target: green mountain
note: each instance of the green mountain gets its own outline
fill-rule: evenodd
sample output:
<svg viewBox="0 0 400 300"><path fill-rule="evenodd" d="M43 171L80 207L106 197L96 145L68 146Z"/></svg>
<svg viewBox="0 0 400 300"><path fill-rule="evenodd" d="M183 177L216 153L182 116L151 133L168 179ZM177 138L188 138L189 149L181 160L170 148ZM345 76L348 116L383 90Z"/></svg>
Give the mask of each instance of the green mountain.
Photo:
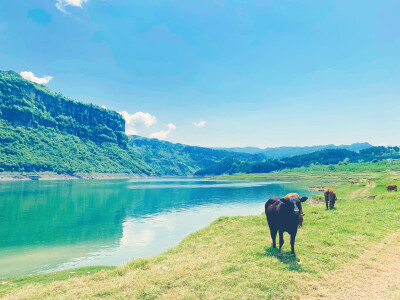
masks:
<svg viewBox="0 0 400 300"><path fill-rule="evenodd" d="M51 92L48 88L24 79L13 71L0 72L0 171L31 172L40 172L47 171L70 174L75 173L105 173L152 174L152 170L128 144L128 139L124 132L125 122L121 116L116 112L104 109L95 105L82 103L65 97L58 93Z"/></svg>
<svg viewBox="0 0 400 300"><path fill-rule="evenodd" d="M211 175L216 175L242 173L267 173L284 169L302 167L308 167L312 165L326 165L345 164L351 162L374 162L386 159L400 159L400 147L388 147L378 146L361 150L357 152L343 149L329 149L318 151L312 153L277 159L271 158L261 161L256 162L242 161L238 159L229 158L225 159L214 165L200 170L194 174L200 176Z"/></svg>
<svg viewBox="0 0 400 300"><path fill-rule="evenodd" d="M180 176L193 175L197 170L208 168L227 158L230 158L242 161L251 162L259 161L266 158L262 155L255 155L244 153L238 153L202 147L190 146L177 143L177 144L156 139L150 139L138 136L129 136L129 145L133 147L141 156L146 163L151 166L157 175L170 176Z"/></svg>
<svg viewBox="0 0 400 300"><path fill-rule="evenodd" d="M283 147L263 148L265 149L254 147L243 147L221 148L214 148L216 149L234 152L254 154L262 154L269 158L276 158L276 159L294 156L312 153L318 151L332 149L342 149L357 152L374 146L366 142L365 142L363 143L355 143L348 145L332 145L334 144L312 146L298 147Z"/></svg>

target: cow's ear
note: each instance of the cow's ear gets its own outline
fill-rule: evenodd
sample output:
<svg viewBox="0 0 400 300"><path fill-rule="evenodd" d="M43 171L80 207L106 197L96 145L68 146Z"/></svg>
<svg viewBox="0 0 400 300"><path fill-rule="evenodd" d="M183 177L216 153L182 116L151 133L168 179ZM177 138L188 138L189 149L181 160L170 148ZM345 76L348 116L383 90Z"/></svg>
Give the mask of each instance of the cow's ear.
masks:
<svg viewBox="0 0 400 300"><path fill-rule="evenodd" d="M304 202L309 199L308 198L308 197L302 197L300 200L300 202Z"/></svg>
<svg viewBox="0 0 400 300"><path fill-rule="evenodd" d="M286 204L290 201L289 200L284 198L281 198L280 201Z"/></svg>

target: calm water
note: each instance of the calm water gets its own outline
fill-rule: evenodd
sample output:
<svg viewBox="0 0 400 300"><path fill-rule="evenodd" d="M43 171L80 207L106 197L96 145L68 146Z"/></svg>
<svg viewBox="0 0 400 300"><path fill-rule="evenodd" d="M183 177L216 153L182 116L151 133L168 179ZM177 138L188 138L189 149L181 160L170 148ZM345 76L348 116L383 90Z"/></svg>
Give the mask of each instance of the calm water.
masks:
<svg viewBox="0 0 400 300"><path fill-rule="evenodd" d="M265 201L272 196L283 196L290 192L297 192L303 196L311 195L309 191L297 184L264 182L221 182L192 179L140 179L132 180L52 181L7 182L0 184L0 277L60 270L76 267L95 265L120 265L137 258L156 255L176 245L187 235L207 225L219 216L226 216L258 214L263 212Z"/></svg>

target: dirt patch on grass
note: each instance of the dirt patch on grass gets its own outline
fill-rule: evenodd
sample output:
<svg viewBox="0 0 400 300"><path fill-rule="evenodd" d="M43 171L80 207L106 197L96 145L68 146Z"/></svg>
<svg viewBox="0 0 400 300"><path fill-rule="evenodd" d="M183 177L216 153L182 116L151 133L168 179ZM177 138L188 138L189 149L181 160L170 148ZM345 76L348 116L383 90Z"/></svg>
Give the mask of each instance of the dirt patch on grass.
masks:
<svg viewBox="0 0 400 300"><path fill-rule="evenodd" d="M308 295L303 295L305 299L398 299L400 288L400 230L387 238L363 254L360 258L325 276L321 282L312 284L312 292Z"/></svg>
<svg viewBox="0 0 400 300"><path fill-rule="evenodd" d="M309 198L307 202L308 206L313 206L318 205L322 203L325 203L324 196L323 194L317 194L319 195L314 195L310 198Z"/></svg>
<svg viewBox="0 0 400 300"><path fill-rule="evenodd" d="M370 190L371 189L376 187L376 183L374 182L369 182L371 183L367 183L367 184L364 188L360 188L352 192L351 195L352 198L365 197Z"/></svg>
<svg viewBox="0 0 400 300"><path fill-rule="evenodd" d="M361 187L360 189L356 189L358 190L352 192L351 195L352 198L354 198L358 197L361 191L362 191Z"/></svg>

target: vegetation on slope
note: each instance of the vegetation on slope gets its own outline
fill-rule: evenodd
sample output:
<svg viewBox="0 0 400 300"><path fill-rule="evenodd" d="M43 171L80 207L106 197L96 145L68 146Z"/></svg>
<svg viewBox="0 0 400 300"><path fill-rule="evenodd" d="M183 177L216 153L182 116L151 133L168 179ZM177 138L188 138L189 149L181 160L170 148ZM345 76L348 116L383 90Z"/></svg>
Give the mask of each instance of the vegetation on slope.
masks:
<svg viewBox="0 0 400 300"><path fill-rule="evenodd" d="M0 119L0 171L23 172L40 172L47 171L65 174L82 173L127 173L152 174L151 168L144 163L136 152L132 148L123 149L114 143L104 143L98 144L90 140L85 140L70 134L64 134L55 129L39 126L38 128L20 127L14 127L8 124L4 121Z"/></svg>
<svg viewBox="0 0 400 300"><path fill-rule="evenodd" d="M0 72L0 171L17 172L40 172L47 171L66 174L81 173L122 173L153 174L152 170L127 143L127 137L124 132L125 122L122 117L116 112L104 109L90 104L86 104L69 99L59 94L52 93L47 87L25 80L13 71Z"/></svg>
<svg viewBox="0 0 400 300"><path fill-rule="evenodd" d="M352 162L376 162L380 160L392 158L393 159L400 159L400 147L372 147L356 152L340 149L318 151L308 154L284 158L279 160L277 159L269 159L258 162L249 162L231 158L226 159L208 168L197 171L194 175L216 175L242 173L266 173L291 168L307 167L315 165L327 165L346 164Z"/></svg>
<svg viewBox="0 0 400 300"><path fill-rule="evenodd" d="M305 174L295 170L275 173L274 178L312 180L312 185L327 182L337 191L338 199L335 210L325 211L325 204L320 201L321 195L315 195L303 208L306 214L303 228L299 230L296 242L297 260L290 255L290 246L287 234L282 254L272 249L268 227L264 215L241 217L220 217L209 226L187 237L179 246L163 254L153 258L135 260L124 266L85 275L82 271L67 275L66 272L50 276L39 275L4 279L7 283L1 287L0 294L3 298L113 298L162 299L237 298L250 299L307 298L323 285L327 286L326 293L340 289L335 280L327 280L334 270L350 268L361 259L368 250L373 252L383 242L388 248L392 245L389 237L400 231L398 198L396 193L388 193L385 189L385 185L400 181L400 173L392 171L373 172L367 169L360 173L355 173L345 169L347 164L339 174L331 170L328 174L322 165L320 171L311 171ZM356 178L356 184L349 185L348 180ZM366 178L371 179L371 186L367 183ZM264 210L261 203L260 213Z"/></svg>
<svg viewBox="0 0 400 300"><path fill-rule="evenodd" d="M108 142L117 143L121 148L125 148L127 144L127 138L124 133L125 127L125 122L120 114L114 111L104 109L95 105L82 103L65 97L58 93L53 93L46 87L24 79L19 75L12 71L5 72L0 71L0 107L1 119L8 121L8 123L14 126L21 126L35 128L39 126L47 127L56 129L62 133L71 134L82 138L91 140L97 143Z"/></svg>
<svg viewBox="0 0 400 300"><path fill-rule="evenodd" d="M265 158L263 155L254 155L243 153L237 153L202 147L190 146L177 143L175 144L170 142L136 136L129 136L129 145L139 152L146 163L151 166L157 175L181 176L190 175L200 169L207 168L215 164L228 157L241 160L242 161L259 161Z"/></svg>
<svg viewBox="0 0 400 300"><path fill-rule="evenodd" d="M355 143L348 145L339 145L337 146L332 144L326 145L307 146L301 147L281 147L265 148L263 149L255 147L243 147L221 148L215 148L217 149L235 152L239 152L253 154L263 154L267 158L272 158L276 159L301 155L323 150L332 149L342 149L357 152L367 148L374 147L370 144L365 142L366 143Z"/></svg>

